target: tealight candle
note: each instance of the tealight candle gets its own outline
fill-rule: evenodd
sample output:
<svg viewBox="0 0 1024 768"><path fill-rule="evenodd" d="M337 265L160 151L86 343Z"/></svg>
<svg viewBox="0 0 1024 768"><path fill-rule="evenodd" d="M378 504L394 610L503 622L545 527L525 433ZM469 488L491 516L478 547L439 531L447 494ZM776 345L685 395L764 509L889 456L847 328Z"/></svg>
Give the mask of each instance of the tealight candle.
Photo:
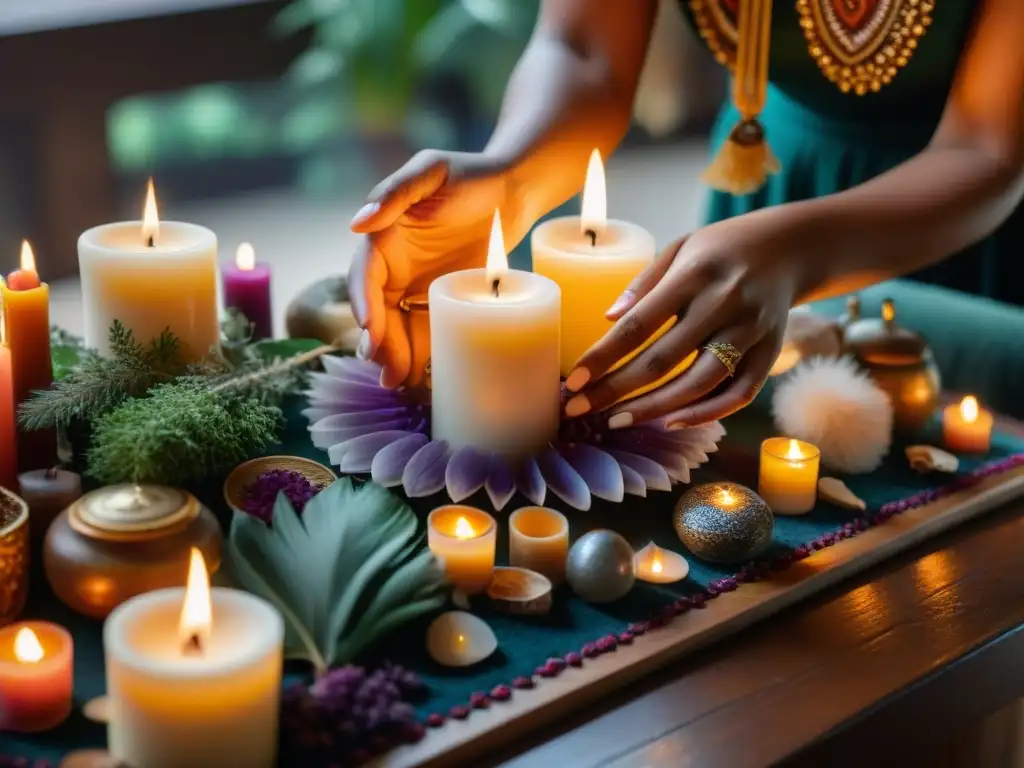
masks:
<svg viewBox="0 0 1024 768"><path fill-rule="evenodd" d="M952 451L964 453L987 453L990 447L991 435L994 419L992 413L981 408L975 396L965 396L960 403L947 406L943 411L943 436L945 445Z"/></svg>
<svg viewBox="0 0 1024 768"><path fill-rule="evenodd" d="M106 620L103 633L110 712L108 743L113 761L148 768L217 768L230 765L270 768L276 764L284 624L279 612L265 601L242 591L210 587L202 556L193 549L186 588L163 589L143 594L120 605Z"/></svg>
<svg viewBox="0 0 1024 768"><path fill-rule="evenodd" d="M764 499L775 514L786 515L800 515L810 512L815 506L820 458L820 452L817 447L799 440L781 437L766 439L761 445L758 494Z"/></svg>
<svg viewBox="0 0 1024 768"><path fill-rule="evenodd" d="M581 215L555 218L539 224L530 236L534 272L551 278L562 290L560 371L567 376L581 356L613 326L605 314L634 278L655 260L656 243L652 233L635 224L607 218L606 180L600 154L595 148L591 156L582 195Z"/></svg>
<svg viewBox="0 0 1024 768"><path fill-rule="evenodd" d="M447 505L434 510L428 517L428 546L443 566L448 579L455 587L467 594L476 594L485 591L493 577L496 547L496 524L492 517L479 509L460 505Z"/></svg>
<svg viewBox="0 0 1024 768"><path fill-rule="evenodd" d="M499 216L495 212L486 268L453 272L434 279L428 292L431 345L432 439L446 441L454 448L466 446L512 455L531 453L547 445L558 433L560 400L559 357L560 289L553 281L539 275L508 269Z"/></svg>
<svg viewBox="0 0 1024 768"><path fill-rule="evenodd" d="M55 518L65 509L82 496L81 478L77 473L54 467L49 469L38 469L23 473L18 476L19 494L29 507L30 513L30 532L33 542L40 543L45 537L46 531Z"/></svg>
<svg viewBox="0 0 1024 768"><path fill-rule="evenodd" d="M690 566L684 557L673 551L662 549L652 542L637 552L634 557L634 569L636 578L649 583L662 584L674 583L686 578Z"/></svg>
<svg viewBox="0 0 1024 768"><path fill-rule="evenodd" d="M113 321L118 320L143 344L148 344L168 329L178 337L186 360L200 360L219 344L219 325L217 307L217 238L211 230L194 224L159 221L153 187L150 182L142 221L122 222L98 226L86 231L79 238L78 249L84 312L84 335L86 345L107 356L110 352L109 333Z"/></svg>
<svg viewBox="0 0 1024 768"><path fill-rule="evenodd" d="M20 256L20 269L10 274L6 284L0 281L0 310L4 317L6 343L10 351L10 372L15 408L28 399L34 391L48 389L54 380L50 350L49 291L47 284L40 281L33 252L27 241L23 241ZM56 461L56 434L54 430L22 431L18 437L18 462L21 470L51 467Z"/></svg>
<svg viewBox="0 0 1024 768"><path fill-rule="evenodd" d="M271 270L269 264L256 262L253 246L248 243L243 243L238 246L234 266L224 266L222 273L224 307L238 309L252 324L254 339L272 338Z"/></svg>
<svg viewBox="0 0 1024 768"><path fill-rule="evenodd" d="M529 569L545 576L555 585L564 582L566 562L569 548L569 525L565 516L552 509L534 506L518 509L509 517L509 565Z"/></svg>
<svg viewBox="0 0 1024 768"><path fill-rule="evenodd" d="M73 670L73 641L71 635L62 627L46 622L26 622L11 625L0 630L0 730L13 732L30 733L48 730L62 723L69 716L72 706Z"/></svg>

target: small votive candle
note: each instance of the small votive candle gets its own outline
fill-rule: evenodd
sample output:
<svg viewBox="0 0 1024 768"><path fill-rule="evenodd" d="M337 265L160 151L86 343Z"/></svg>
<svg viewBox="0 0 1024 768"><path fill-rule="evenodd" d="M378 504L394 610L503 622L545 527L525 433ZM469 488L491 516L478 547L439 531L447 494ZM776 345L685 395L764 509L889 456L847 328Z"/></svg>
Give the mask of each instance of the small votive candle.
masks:
<svg viewBox="0 0 1024 768"><path fill-rule="evenodd" d="M42 542L49 527L55 518L65 509L82 496L81 478L77 473L54 467L56 468L31 470L18 475L19 494L29 507L30 513L30 537L36 545Z"/></svg>
<svg viewBox="0 0 1024 768"><path fill-rule="evenodd" d="M543 574L555 585L564 582L566 562L569 548L569 525L566 517L553 509L535 506L517 509L509 518L509 565L524 568Z"/></svg>
<svg viewBox="0 0 1024 768"><path fill-rule="evenodd" d="M496 547L496 525L493 518L481 510L464 505L449 505L435 509L428 517L428 547L442 564L448 579L455 587L467 594L476 594L485 591L493 577Z"/></svg>
<svg viewBox="0 0 1024 768"><path fill-rule="evenodd" d="M958 404L949 405L943 411L943 437L946 447L953 451L963 453L987 453L990 447L991 435L994 420L992 413L981 408L976 397L968 395Z"/></svg>
<svg viewBox="0 0 1024 768"><path fill-rule="evenodd" d="M73 674L73 641L69 632L57 625L46 622L23 622L0 629L0 730L11 732L32 733L48 730L62 723L69 716L72 706Z"/></svg>
<svg viewBox="0 0 1024 768"><path fill-rule="evenodd" d="M815 505L820 461L820 450L810 443L790 438L777 437L764 440L761 447L758 493L767 503L775 515L801 515L810 512Z"/></svg>
<svg viewBox="0 0 1024 768"><path fill-rule="evenodd" d="M652 542L636 553L634 559L634 570L637 579L645 582L657 584L668 584L680 581L687 576L689 569L688 563L684 557L675 552L661 548Z"/></svg>

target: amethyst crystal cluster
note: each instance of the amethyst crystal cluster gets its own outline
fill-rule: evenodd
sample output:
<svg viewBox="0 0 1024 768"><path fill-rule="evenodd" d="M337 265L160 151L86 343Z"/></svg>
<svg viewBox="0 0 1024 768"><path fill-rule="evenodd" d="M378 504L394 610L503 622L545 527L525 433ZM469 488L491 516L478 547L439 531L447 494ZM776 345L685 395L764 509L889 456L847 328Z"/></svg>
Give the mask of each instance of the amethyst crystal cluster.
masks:
<svg viewBox="0 0 1024 768"><path fill-rule="evenodd" d="M297 513L301 513L305 506L322 488L301 474L291 470L272 470L260 474L254 483L246 489L242 507L245 512L260 519L269 525L272 521L274 506L279 494L283 493Z"/></svg>
<svg viewBox="0 0 1024 768"><path fill-rule="evenodd" d="M358 766L399 744L415 742L422 738L425 729L416 720L414 709L409 701L424 693L425 689L417 675L397 665L386 665L371 672L356 666L346 666L332 670L308 687L299 683L289 687L283 693L281 712L281 754L289 763L308 767L341 765Z"/></svg>
<svg viewBox="0 0 1024 768"><path fill-rule="evenodd" d="M671 432L656 422L616 431L608 430L601 415L564 422L559 437L534 457L515 463L468 448L452 450L446 442L430 440L430 407L407 391L383 389L379 384L380 369L376 364L348 357L324 357L325 372L312 374L305 415L311 421L310 432L314 445L328 452L330 463L349 475L369 473L375 482L386 487L402 487L409 498L429 496L444 489L456 503L485 488L495 509L501 510L518 491L535 504L542 506L549 490L567 504L582 511L590 508L593 497L615 502L622 501L626 493L644 497L649 490L669 490L674 482L689 483L691 471L706 462L726 430L718 422Z"/></svg>

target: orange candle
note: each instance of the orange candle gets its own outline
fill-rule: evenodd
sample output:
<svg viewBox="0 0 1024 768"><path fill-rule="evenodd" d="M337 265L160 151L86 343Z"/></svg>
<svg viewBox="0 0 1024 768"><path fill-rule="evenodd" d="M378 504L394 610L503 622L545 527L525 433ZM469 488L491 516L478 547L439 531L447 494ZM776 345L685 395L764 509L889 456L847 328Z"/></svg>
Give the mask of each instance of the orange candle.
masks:
<svg viewBox="0 0 1024 768"><path fill-rule="evenodd" d="M0 290L10 356L15 406L27 400L33 391L47 389L52 383L52 364L50 350L49 296L48 286L39 279L32 251L27 241L22 244L20 269L11 274L6 285L0 284ZM21 434L18 439L20 471L52 467L56 461L56 435L49 430Z"/></svg>
<svg viewBox="0 0 1024 768"><path fill-rule="evenodd" d="M71 635L62 627L46 622L27 622L8 626L0 631L0 730L24 733L32 733L48 730L62 723L70 713L72 705L73 673L73 643Z"/></svg>
<svg viewBox="0 0 1024 768"><path fill-rule="evenodd" d="M993 421L993 415L980 407L977 399L973 396L966 396L960 403L947 406L943 412L943 435L945 445L952 451L964 453L985 453L989 451Z"/></svg>
<svg viewBox="0 0 1024 768"><path fill-rule="evenodd" d="M13 382L11 376L11 354L5 343L4 325L2 313L0 313L0 486L12 491L16 491L17 461L17 435L15 423L15 412L13 390Z"/></svg>

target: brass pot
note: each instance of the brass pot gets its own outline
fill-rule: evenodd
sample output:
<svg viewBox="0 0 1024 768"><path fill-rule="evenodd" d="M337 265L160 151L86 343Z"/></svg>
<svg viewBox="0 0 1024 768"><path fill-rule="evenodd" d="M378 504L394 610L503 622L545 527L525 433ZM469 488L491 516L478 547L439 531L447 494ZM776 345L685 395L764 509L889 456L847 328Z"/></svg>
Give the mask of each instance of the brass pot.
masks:
<svg viewBox="0 0 1024 768"><path fill-rule="evenodd" d="M8 624L16 619L24 607L28 593L29 539L29 508L23 499L7 489L0 488L0 626Z"/></svg>
<svg viewBox="0 0 1024 768"><path fill-rule="evenodd" d="M196 546L202 553L211 574L216 572L221 562L222 534L218 521L194 496L182 490L161 486L108 486L90 492L61 512L50 527L44 543L44 570L53 591L70 608L92 618L103 619L118 605L135 596L152 590L185 585L191 549Z"/></svg>
<svg viewBox="0 0 1024 768"><path fill-rule="evenodd" d="M882 302L881 316L877 318L861 318L859 302L852 300L842 321L844 350L850 354L888 396L893 406L895 430L902 433L913 433L919 431L932 419L939 404L941 389L941 379L931 348L920 334L895 324L895 304L890 298Z"/></svg>

